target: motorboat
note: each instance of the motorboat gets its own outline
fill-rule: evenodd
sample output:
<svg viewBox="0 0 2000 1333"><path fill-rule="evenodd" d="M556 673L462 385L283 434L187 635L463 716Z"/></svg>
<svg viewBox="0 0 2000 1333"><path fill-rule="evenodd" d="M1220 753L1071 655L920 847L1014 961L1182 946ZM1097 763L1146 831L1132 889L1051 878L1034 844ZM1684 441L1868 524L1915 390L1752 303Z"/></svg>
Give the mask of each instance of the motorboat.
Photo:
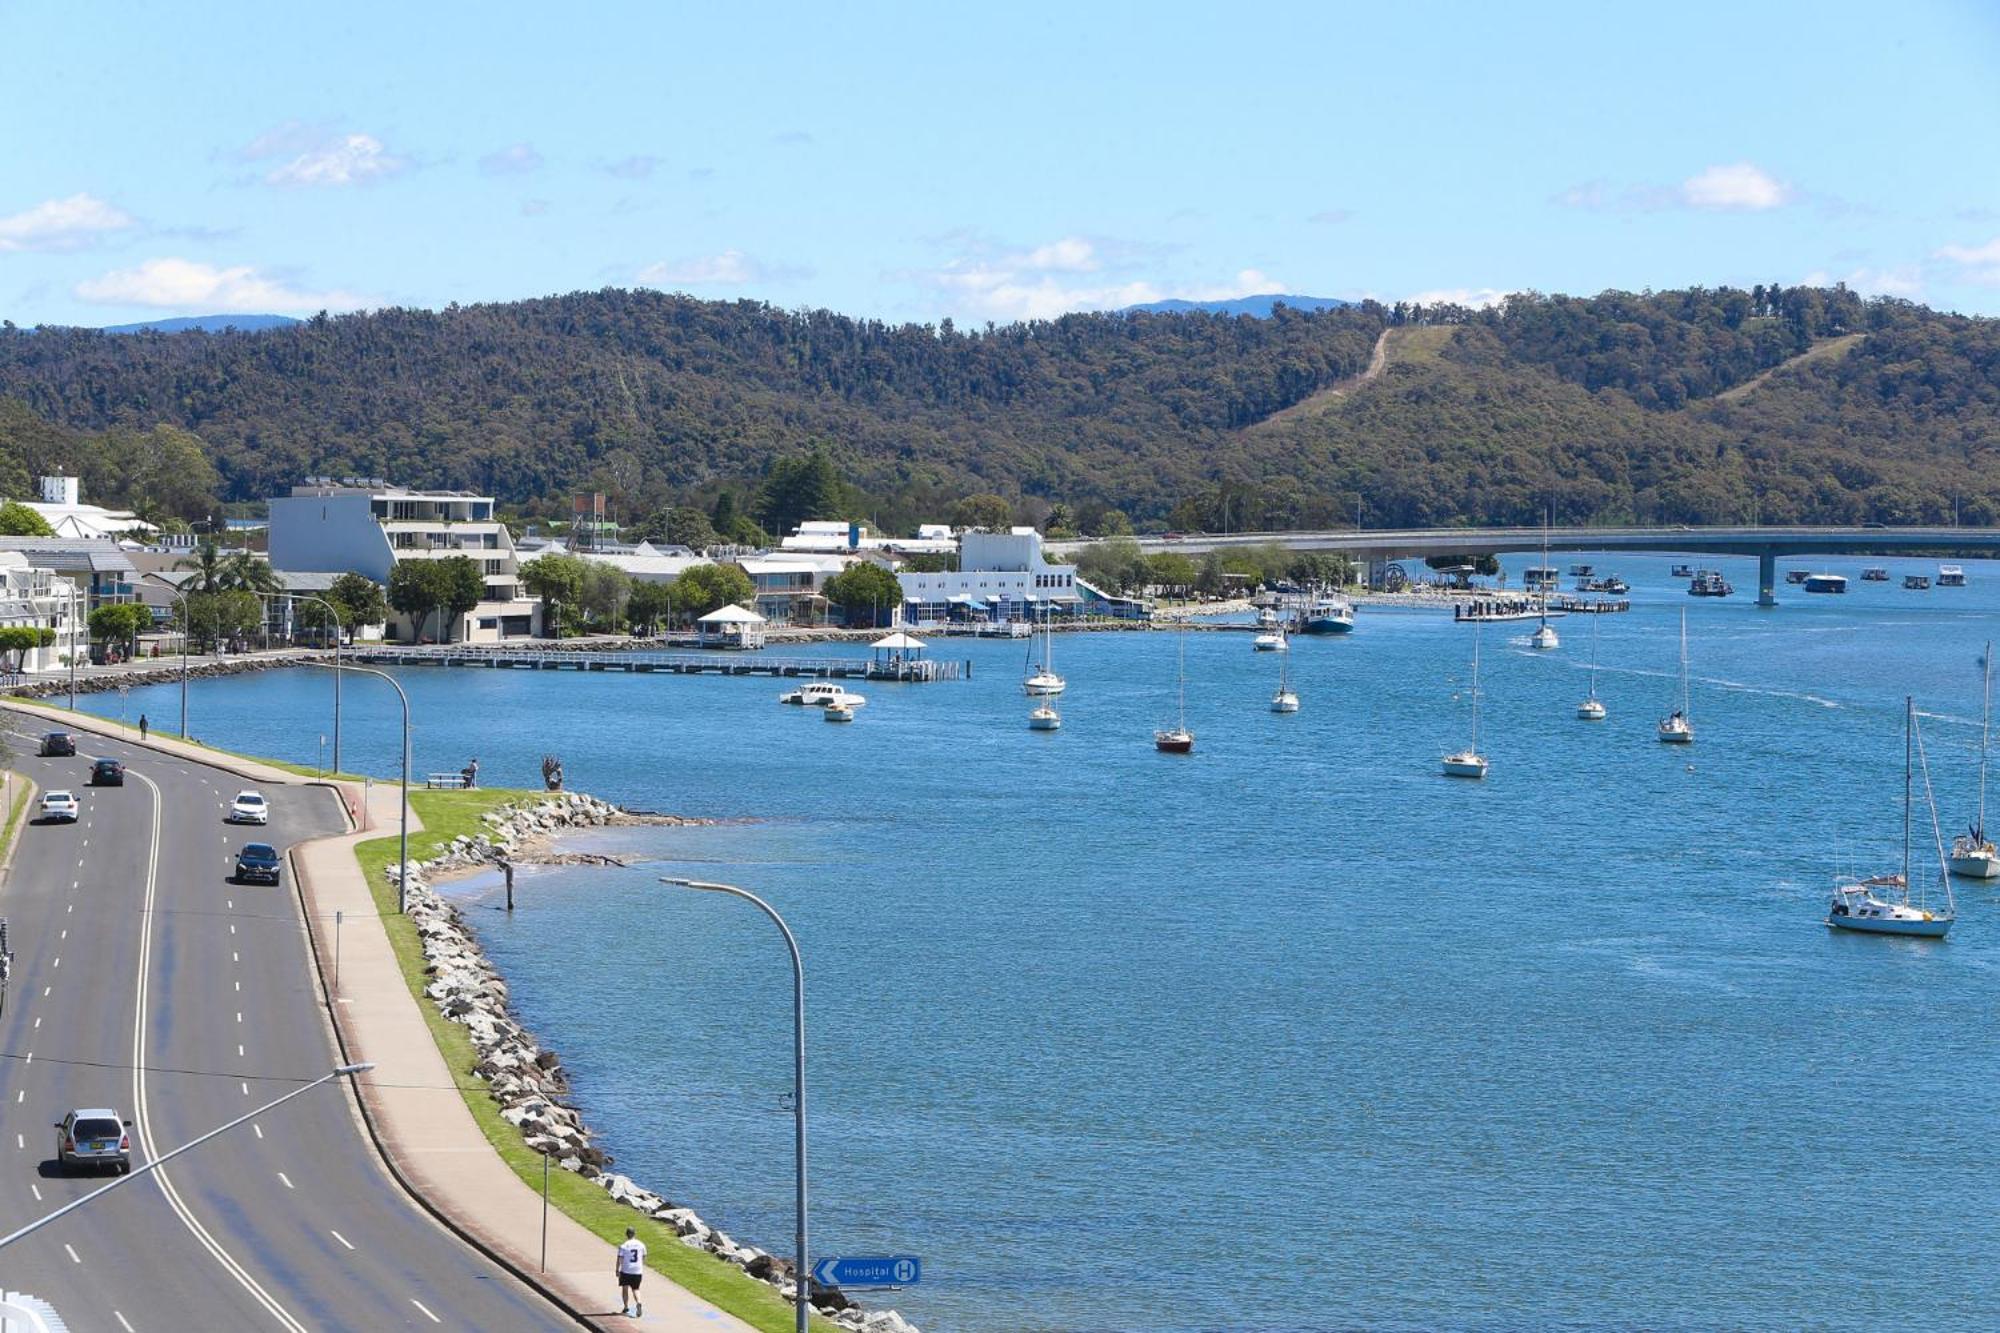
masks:
<svg viewBox="0 0 2000 1333"><path fill-rule="evenodd" d="M1836 880L1824 924L1831 928L1867 933L1943 939L1955 921L1955 905L1941 841L1935 834L1936 819L1934 802L1930 814L1938 858L1936 877L1944 899L1943 907L1934 909L1928 902L1928 891L1920 891L1913 901L1911 863L1914 759L1924 770L1926 796L1929 801L1930 782L1912 697L1906 697L1905 794L1904 806L1903 865L1901 873L1878 875L1862 879L1847 877Z"/></svg>
<svg viewBox="0 0 2000 1333"><path fill-rule="evenodd" d="M836 702L827 704L823 711L823 720L829 723L851 723L855 718L855 704L846 702Z"/></svg>
<svg viewBox="0 0 2000 1333"><path fill-rule="evenodd" d="M1315 598L1304 610L1300 626L1301 632L1308 635L1346 634L1354 629L1354 608L1346 599L1331 595Z"/></svg>
<svg viewBox="0 0 2000 1333"><path fill-rule="evenodd" d="M1875 582L1888 582L1890 577L1888 569L1882 567L1866 567L1861 574L1862 581Z"/></svg>
<svg viewBox="0 0 2000 1333"><path fill-rule="evenodd" d="M1288 641L1282 629L1257 634L1253 641L1253 650L1260 652L1288 652Z"/></svg>
<svg viewBox="0 0 2000 1333"><path fill-rule="evenodd" d="M1935 581L1937 587L1967 587L1966 577L1960 565L1940 564Z"/></svg>
<svg viewBox="0 0 2000 1333"><path fill-rule="evenodd" d="M1786 583L1794 585L1804 584L1810 576L1809 571L1801 569L1791 569L1786 571Z"/></svg>
<svg viewBox="0 0 2000 1333"><path fill-rule="evenodd" d="M1902 585L1905 590L1928 590L1931 586L1931 579L1927 576L1915 574L1911 574L1904 577Z"/></svg>
<svg viewBox="0 0 2000 1333"><path fill-rule="evenodd" d="M1692 579L1688 591L1690 596L1707 597L1725 597L1733 594L1734 589L1719 571L1709 570L1698 570Z"/></svg>
<svg viewBox="0 0 2000 1333"><path fill-rule="evenodd" d="M1804 583L1804 591L1808 593L1821 594L1845 594L1847 590L1847 579L1843 576L1827 573L1815 573L1808 576Z"/></svg>
<svg viewBox="0 0 2000 1333"><path fill-rule="evenodd" d="M1588 696L1576 706L1577 719L1597 721L1604 720L1608 714L1606 708L1595 692L1595 680L1597 668L1597 651L1598 643L1597 620L1592 618L1592 649L1590 669L1590 684Z"/></svg>
<svg viewBox="0 0 2000 1333"><path fill-rule="evenodd" d="M1450 777L1483 779L1488 772L1489 762L1478 750L1479 696L1478 676L1480 655L1479 632L1476 630L1470 687L1471 719L1470 742L1465 749L1445 755L1441 761L1443 774Z"/></svg>
<svg viewBox="0 0 2000 1333"><path fill-rule="evenodd" d="M1617 595L1622 595L1631 591L1628 583L1614 574L1609 574L1602 577L1582 578L1575 586L1578 593L1599 593Z"/></svg>
<svg viewBox="0 0 2000 1333"><path fill-rule="evenodd" d="M1684 608L1681 617L1680 652L1680 702L1678 707L1658 724L1657 732L1659 741L1671 744L1687 744L1695 740L1691 720L1691 708L1686 641L1686 614Z"/></svg>
<svg viewBox="0 0 2000 1333"><path fill-rule="evenodd" d="M862 707L866 701L862 695L848 693L840 684L829 682L813 682L782 694L779 701L784 704L819 707L823 708L838 705L852 709Z"/></svg>
<svg viewBox="0 0 2000 1333"><path fill-rule="evenodd" d="M1986 879L2000 877L2000 851L1984 831L1991 710L1992 644L1988 640L1982 659L1984 666L1983 707L1979 772L1979 795L1976 819L1965 832L1955 837L1947 862L1950 873L1967 878Z"/></svg>
<svg viewBox="0 0 2000 1333"><path fill-rule="evenodd" d="M1059 712L1052 704L1044 702L1031 711L1029 718L1029 729L1040 731L1052 731L1060 729L1062 724Z"/></svg>
<svg viewBox="0 0 2000 1333"><path fill-rule="evenodd" d="M1594 573L1593 565L1585 564L1573 564L1569 570L1570 577L1581 579L1590 579Z"/></svg>
<svg viewBox="0 0 2000 1333"><path fill-rule="evenodd" d="M1692 568L1685 564L1676 564L1671 567L1671 577L1680 578L1691 578L1694 572Z"/></svg>
<svg viewBox="0 0 2000 1333"><path fill-rule="evenodd" d="M1173 727L1158 729L1155 733L1155 744L1158 751L1166 753L1187 754L1192 752L1195 736L1186 726L1185 713L1185 631L1178 636L1178 659L1177 676L1178 708L1177 721Z"/></svg>

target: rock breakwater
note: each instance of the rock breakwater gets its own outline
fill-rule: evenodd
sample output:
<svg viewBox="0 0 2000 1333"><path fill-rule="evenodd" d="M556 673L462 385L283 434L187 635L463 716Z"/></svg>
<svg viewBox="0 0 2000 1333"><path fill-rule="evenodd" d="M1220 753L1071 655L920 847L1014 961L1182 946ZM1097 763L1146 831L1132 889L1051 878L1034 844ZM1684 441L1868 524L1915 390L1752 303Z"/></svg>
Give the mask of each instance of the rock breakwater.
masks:
<svg viewBox="0 0 2000 1333"><path fill-rule="evenodd" d="M703 1221L695 1212L610 1170L615 1162L592 1143L593 1134L570 1101L571 1087L559 1057L527 1031L512 1014L506 981L487 958L460 910L431 887L436 876L501 862L566 857L548 850L552 838L563 831L633 822L688 824L707 822L659 815L636 816L583 793L565 792L528 800L484 815L485 832L455 838L436 858L411 864L406 913L418 931L425 959L425 993L447 1020L464 1026L475 1050L474 1070L500 1108L501 1117L520 1131L526 1145L561 1168L591 1180L615 1200L673 1229L683 1243L734 1265L791 1299L796 1291L794 1265L787 1259L742 1242ZM836 1289L813 1283L810 1290L814 1306L843 1327L866 1333L916 1333L894 1310L863 1311ZM393 883L398 869L392 864L385 872Z"/></svg>

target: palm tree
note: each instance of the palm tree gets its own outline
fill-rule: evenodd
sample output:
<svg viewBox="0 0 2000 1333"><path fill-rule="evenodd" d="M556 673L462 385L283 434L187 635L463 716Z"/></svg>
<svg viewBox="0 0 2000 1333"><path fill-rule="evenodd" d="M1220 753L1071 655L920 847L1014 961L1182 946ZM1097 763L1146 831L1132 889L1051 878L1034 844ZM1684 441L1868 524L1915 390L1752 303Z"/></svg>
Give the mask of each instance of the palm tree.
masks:
<svg viewBox="0 0 2000 1333"><path fill-rule="evenodd" d="M226 557L222 563L221 576L225 587L260 593L281 592L286 586L267 560L261 559L251 552L241 551Z"/></svg>
<svg viewBox="0 0 2000 1333"><path fill-rule="evenodd" d="M192 591L200 593L211 593L223 590L228 585L225 571L231 559L223 555L213 538L206 538L197 546L194 556L176 562L175 569L196 571Z"/></svg>

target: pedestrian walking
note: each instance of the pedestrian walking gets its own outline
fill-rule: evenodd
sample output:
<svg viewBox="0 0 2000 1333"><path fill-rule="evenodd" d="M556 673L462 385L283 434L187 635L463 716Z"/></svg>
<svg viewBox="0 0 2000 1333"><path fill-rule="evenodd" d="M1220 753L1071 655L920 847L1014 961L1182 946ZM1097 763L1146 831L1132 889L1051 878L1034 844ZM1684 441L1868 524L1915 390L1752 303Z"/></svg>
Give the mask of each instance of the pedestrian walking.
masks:
<svg viewBox="0 0 2000 1333"><path fill-rule="evenodd" d="M149 730L149 724L147 716L142 713L138 723L141 734L142 740L147 738Z"/></svg>
<svg viewBox="0 0 2000 1333"><path fill-rule="evenodd" d="M618 1282L621 1302L621 1314L634 1318L643 1316L643 1306L639 1298L647 1250L645 1244L637 1239L634 1228L628 1226L625 1240L617 1249L614 1267Z"/></svg>

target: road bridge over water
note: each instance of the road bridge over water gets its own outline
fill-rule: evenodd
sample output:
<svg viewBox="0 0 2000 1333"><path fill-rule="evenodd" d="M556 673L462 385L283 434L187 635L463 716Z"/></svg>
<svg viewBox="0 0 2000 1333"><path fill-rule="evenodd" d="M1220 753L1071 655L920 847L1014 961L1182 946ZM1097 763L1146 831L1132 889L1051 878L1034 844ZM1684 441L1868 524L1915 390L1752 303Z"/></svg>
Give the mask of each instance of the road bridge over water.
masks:
<svg viewBox="0 0 2000 1333"><path fill-rule="evenodd" d="M1618 551L1755 556L1759 561L1758 606L1775 606L1776 559L1784 555L1963 553L2000 556L2000 529L1955 527L1637 526L1542 529L1538 527L1343 530L1142 536L1136 539L1146 554L1177 552L1197 557L1211 551L1273 545L1292 550L1342 553L1363 561L1541 551L1545 543L1551 553ZM1072 558L1097 542L1089 539L1048 543L1049 552Z"/></svg>

